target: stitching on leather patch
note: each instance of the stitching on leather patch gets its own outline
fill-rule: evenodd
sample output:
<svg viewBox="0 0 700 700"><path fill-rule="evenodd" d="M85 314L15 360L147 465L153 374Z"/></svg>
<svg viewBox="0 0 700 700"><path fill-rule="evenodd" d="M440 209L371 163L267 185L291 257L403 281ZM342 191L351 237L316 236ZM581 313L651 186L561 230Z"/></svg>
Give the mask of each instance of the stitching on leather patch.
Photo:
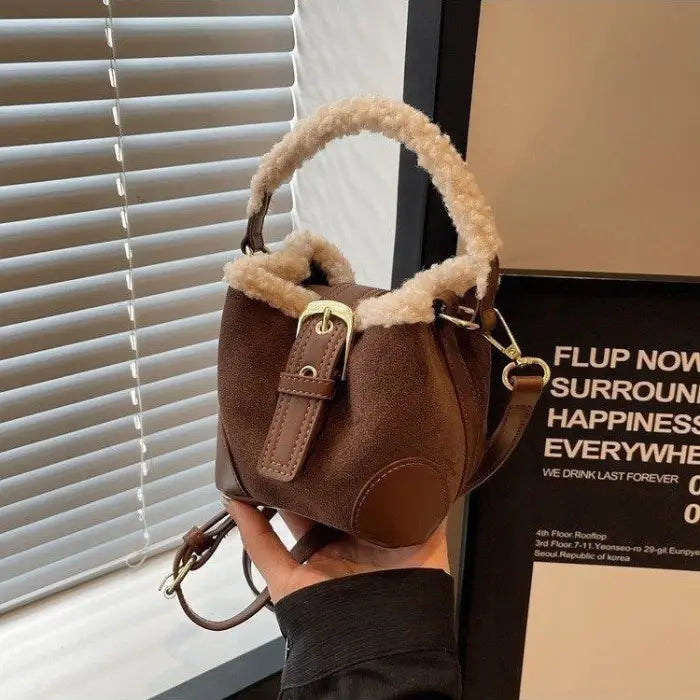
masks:
<svg viewBox="0 0 700 700"><path fill-rule="evenodd" d="M297 381L305 383L316 383L322 385L326 385L329 383L334 383L334 381L330 379L315 377L308 376L304 375L296 375L289 373L283 373L285 381Z"/></svg>
<svg viewBox="0 0 700 700"><path fill-rule="evenodd" d="M298 458L297 454L297 450L303 451L303 447L308 439L321 406L319 399L316 404L310 403L305 413L298 436L289 459L289 463L293 468L289 471L293 471ZM329 369L328 365L332 363L335 355L342 342L344 341L345 334L338 325L335 338L331 338L324 352L321 362L320 373L325 374ZM308 421L309 413L312 408L316 409ZM300 441L303 434L303 441Z"/></svg>
<svg viewBox="0 0 700 700"><path fill-rule="evenodd" d="M421 458L406 458L393 466L392 468L385 472L380 472L374 475L370 481L364 486L362 495L354 507L353 511L352 526L353 531L356 532L358 528L358 520L364 503L367 498L374 489L382 481L391 474L400 469L407 468L420 468L428 470L436 477L441 487L443 507L446 509L449 505L446 486L437 466Z"/></svg>
<svg viewBox="0 0 700 700"><path fill-rule="evenodd" d="M272 472L286 476L289 476L288 472L284 471L282 471L273 467L265 465L261 465L259 470L266 472ZM274 464L278 464L280 463L274 462L272 463ZM285 465L280 465L283 466Z"/></svg>
<svg viewBox="0 0 700 700"><path fill-rule="evenodd" d="M307 438L313 424L313 416L311 421L308 422L308 430L306 427L307 421L309 414L315 406L313 402L309 401L302 419L301 426L292 449L292 451L286 463L282 463L272 460L272 463L281 466L286 466L288 469L288 476L294 472L296 460L296 453L303 434L304 440Z"/></svg>
<svg viewBox="0 0 700 700"><path fill-rule="evenodd" d="M288 366L292 367L299 362L299 357L302 356L311 339L314 324L310 323L305 330L300 342L296 343L292 353L288 361ZM272 442L271 448L269 451L269 460L274 463L274 458L283 430L288 410L292 399L286 394L282 399L284 403L284 409L281 418L278 423L278 429ZM281 404L279 409L282 410Z"/></svg>
<svg viewBox="0 0 700 700"><path fill-rule="evenodd" d="M290 398L288 395L284 395L279 398L273 419L262 462L266 463L273 454L280 437L289 406Z"/></svg>
<svg viewBox="0 0 700 700"><path fill-rule="evenodd" d="M293 476L299 465L300 457L308 440L323 403L328 397L324 395L318 395L298 389L283 390L278 388L281 394L279 398L262 457L259 463L259 471L272 472L287 477ZM290 406L295 396L307 398L309 402L302 418L300 428L288 459L284 463L275 459L285 427ZM344 340L345 335L340 325L329 339L320 363L319 373L325 374L332 368L339 348ZM293 350L286 368L294 368L306 351L314 329L314 324L310 322ZM320 386L327 387L334 380L321 377L314 378L297 376L286 369L282 374L285 382L295 383L306 382L315 382Z"/></svg>
<svg viewBox="0 0 700 700"><path fill-rule="evenodd" d="M272 457L277 446L288 408L290 399L289 395L284 395L279 398L273 417L273 420L269 430L264 449L260 462L260 468L263 469L268 460L268 457ZM301 350L302 342L295 342L291 355L288 361L288 366L293 366L298 360L298 356ZM308 343L312 330L311 324L308 324L306 329L302 329L302 339L306 339L304 346Z"/></svg>
<svg viewBox="0 0 700 700"><path fill-rule="evenodd" d="M281 393L297 396L307 397L316 399L321 400L327 400L332 397L325 394L323 394L305 391L299 389L295 389L290 387L291 388L282 388L277 390Z"/></svg>

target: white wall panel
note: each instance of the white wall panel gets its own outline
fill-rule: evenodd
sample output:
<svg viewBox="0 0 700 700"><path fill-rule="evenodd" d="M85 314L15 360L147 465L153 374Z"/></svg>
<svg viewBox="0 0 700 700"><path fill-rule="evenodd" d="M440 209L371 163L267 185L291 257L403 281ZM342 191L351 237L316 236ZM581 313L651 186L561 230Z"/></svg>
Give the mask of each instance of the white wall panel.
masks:
<svg viewBox="0 0 700 700"><path fill-rule="evenodd" d="M334 241L350 259L359 282L386 287L390 286L396 213L399 145L379 136L364 134L332 144L319 156L305 165L294 182L297 228L307 228ZM299 0L295 16L297 81L295 89L298 117L306 117L322 104L342 98L372 93L402 99L408 0Z"/></svg>

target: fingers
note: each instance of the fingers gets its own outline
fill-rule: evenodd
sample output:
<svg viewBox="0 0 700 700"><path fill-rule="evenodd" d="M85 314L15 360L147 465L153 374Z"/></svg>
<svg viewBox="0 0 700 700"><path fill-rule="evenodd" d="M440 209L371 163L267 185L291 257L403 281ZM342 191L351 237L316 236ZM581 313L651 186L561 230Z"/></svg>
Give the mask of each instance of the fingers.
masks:
<svg viewBox="0 0 700 700"><path fill-rule="evenodd" d="M445 518L431 535L428 541L432 541L439 542L446 540L447 532L447 518Z"/></svg>
<svg viewBox="0 0 700 700"><path fill-rule="evenodd" d="M298 540L310 530L313 525L313 522L307 518L288 511L279 511L279 513L296 540Z"/></svg>
<svg viewBox="0 0 700 700"><path fill-rule="evenodd" d="M449 574L451 573L450 568L449 555L447 543L447 519L445 519L427 541L421 547L421 555L424 561L424 566L428 566L432 568L441 568Z"/></svg>
<svg viewBox="0 0 700 700"><path fill-rule="evenodd" d="M227 509L236 522L238 526L243 544L255 565L267 582L271 592L275 589L279 589L294 570L297 565L265 517L255 508L247 504L231 500L227 504Z"/></svg>

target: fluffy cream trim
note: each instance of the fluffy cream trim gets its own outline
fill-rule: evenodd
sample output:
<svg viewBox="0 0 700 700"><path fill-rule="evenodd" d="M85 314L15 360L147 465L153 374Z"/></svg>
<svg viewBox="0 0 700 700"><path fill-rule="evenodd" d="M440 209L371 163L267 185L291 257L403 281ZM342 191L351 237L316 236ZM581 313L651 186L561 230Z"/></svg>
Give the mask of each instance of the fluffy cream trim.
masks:
<svg viewBox="0 0 700 700"><path fill-rule="evenodd" d="M251 194L248 206L249 217L259 211L266 193L271 193L309 158L335 138L359 133L365 130L383 134L402 143L418 155L418 164L429 173L435 186L441 194L458 234L458 252L467 256L463 264L469 267L476 282L478 296L482 297L486 290L491 261L496 254L501 244L490 207L486 203L466 163L453 146L447 136L421 112L401 102L378 96L364 96L345 100L323 107L310 117L302 121L266 154L251 182Z"/></svg>
<svg viewBox="0 0 700 700"><path fill-rule="evenodd" d="M435 319L434 300L447 291L451 291L461 297L469 289L474 286L475 278L474 273L466 263L466 256L451 258L418 273L396 290L387 294L362 300L357 306L356 313L360 329L376 326L390 327L394 325L410 323L430 323Z"/></svg>
<svg viewBox="0 0 700 700"><path fill-rule="evenodd" d="M309 303L320 296L299 284L311 275L311 261L316 262L324 272L330 285L354 282L354 274L348 262L337 247L324 239L305 231L290 234L285 240L282 248L271 253L258 252L251 256L242 256L224 266L224 280L233 288L243 292L249 297L263 301L289 316L298 317Z"/></svg>
<svg viewBox="0 0 700 700"><path fill-rule="evenodd" d="M318 294L300 285L310 274L312 261L318 264L325 273L331 286L355 281L352 269L337 247L320 237L303 232L290 234L285 240L282 248L268 254L260 252L250 256L242 256L226 265L224 278L230 286L293 317L298 317L310 302L319 298ZM361 330L374 326L390 326L409 323L431 323L434 319L433 301L443 293L450 290L461 297L475 282L475 274L466 255L451 258L415 275L398 289L379 297L366 298L359 303L356 309L357 329Z"/></svg>

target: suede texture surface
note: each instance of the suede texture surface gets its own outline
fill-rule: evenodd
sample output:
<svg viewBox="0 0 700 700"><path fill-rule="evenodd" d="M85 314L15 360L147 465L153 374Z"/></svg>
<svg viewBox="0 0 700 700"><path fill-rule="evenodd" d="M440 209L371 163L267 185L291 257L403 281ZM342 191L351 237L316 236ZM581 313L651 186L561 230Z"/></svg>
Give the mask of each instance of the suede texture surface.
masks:
<svg viewBox="0 0 700 700"><path fill-rule="evenodd" d="M441 482L434 485L446 497L425 500L432 512L421 514L421 521L433 523L422 536L426 538L443 517L483 454L490 361L489 343L473 332L457 332L459 352L448 364L445 345L435 324L415 324L370 328L357 334L350 353L346 382L338 381L334 398L327 402L320 431L299 473L288 484L267 478L256 469L278 399L278 387L296 334L296 320L229 287L223 312L219 349L218 380L221 423L232 460L217 460L217 484L223 491L232 480L225 470L235 469L237 480L251 500L265 505L285 509L348 532L353 532L355 508L366 486L397 462L429 463L431 467L416 481L423 484L428 477ZM396 532L395 522L415 516L404 507L398 487L395 500L383 493L389 533ZM358 285L344 285L344 297L361 298L369 289ZM374 541L389 546L404 545L392 533L383 542L380 531ZM339 296L336 288L313 287L328 299ZM456 378L448 365L463 362L464 372ZM461 383L456 392L454 381Z"/></svg>

